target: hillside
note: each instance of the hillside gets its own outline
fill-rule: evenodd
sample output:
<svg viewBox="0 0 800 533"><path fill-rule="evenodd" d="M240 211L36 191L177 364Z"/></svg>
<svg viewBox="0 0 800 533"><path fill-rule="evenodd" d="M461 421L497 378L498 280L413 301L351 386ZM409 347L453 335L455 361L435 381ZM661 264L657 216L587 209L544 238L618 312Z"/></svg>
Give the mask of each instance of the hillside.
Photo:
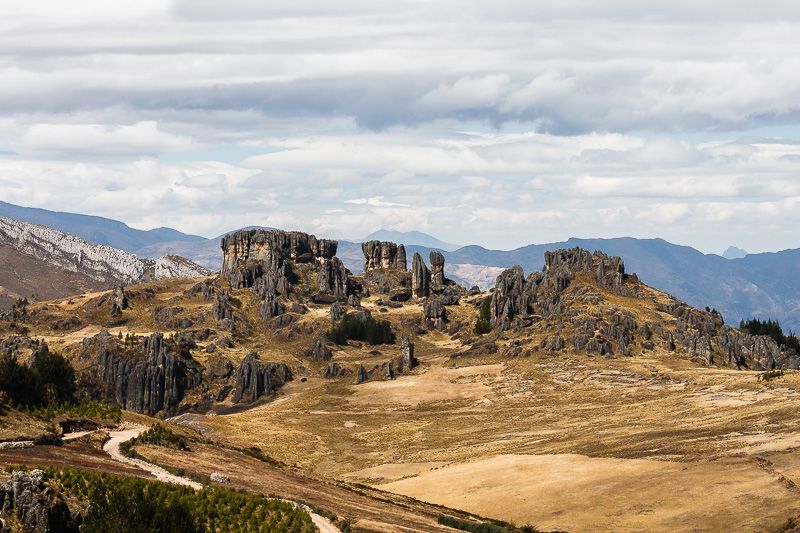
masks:
<svg viewBox="0 0 800 533"><path fill-rule="evenodd" d="M300 233L251 230L225 236L221 275L193 279L151 281L124 289L125 307L115 313L116 292L33 304L21 322L33 337L68 355L80 375L84 393L142 415L168 418L192 439L188 450L136 445L138 452L152 461L200 476L222 471L243 488L262 493L286 490L339 516L351 517L355 530L397 531L399 523L415 531L434 531L437 514L454 512L399 498L410 497L492 518L557 530L774 530L800 515L793 479L800 479L800 456L796 451L800 418L800 356L791 349L723 325L718 312L695 309L643 283L620 258L574 248L543 255L544 269L527 274L517 267L503 272L491 293L468 292L447 278L445 256L432 253L427 259L391 242L366 244L361 257L367 272L349 276L338 256L338 243ZM8 345L23 353L31 343L17 337ZM16 331L0 320L0 335L9 337ZM766 370L784 370L773 381L762 379ZM270 461L261 464L252 454L268 454ZM35 447L18 455L42 453ZM474 332L480 319L484 334ZM251 449L249 457L233 451ZM324 482L330 489L312 489Z"/></svg>

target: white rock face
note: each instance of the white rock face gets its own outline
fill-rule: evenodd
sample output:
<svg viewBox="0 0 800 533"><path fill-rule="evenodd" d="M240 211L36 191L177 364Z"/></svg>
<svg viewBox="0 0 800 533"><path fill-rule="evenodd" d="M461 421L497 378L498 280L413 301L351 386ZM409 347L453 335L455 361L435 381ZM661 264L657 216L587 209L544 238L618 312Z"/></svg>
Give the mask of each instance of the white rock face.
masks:
<svg viewBox="0 0 800 533"><path fill-rule="evenodd" d="M206 269L188 260L178 256L165 256L156 260L139 258L133 254L108 246L93 243L72 235L44 226L29 223L5 217L0 217L0 243L10 245L21 252L71 271L81 273L99 281L114 283L120 282L127 284L153 279L162 279L174 277L195 277L209 274Z"/></svg>
<svg viewBox="0 0 800 533"><path fill-rule="evenodd" d="M468 264L453 264L445 263L445 273L457 281L469 286L476 285L482 290L487 290L495 285L497 278L505 269L500 267Z"/></svg>

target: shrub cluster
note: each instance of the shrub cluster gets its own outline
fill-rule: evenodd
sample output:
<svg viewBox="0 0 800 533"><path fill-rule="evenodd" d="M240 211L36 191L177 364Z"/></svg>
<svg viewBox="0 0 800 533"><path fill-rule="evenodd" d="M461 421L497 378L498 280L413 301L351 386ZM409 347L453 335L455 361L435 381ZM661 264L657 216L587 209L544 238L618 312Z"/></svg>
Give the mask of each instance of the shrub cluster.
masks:
<svg viewBox="0 0 800 533"><path fill-rule="evenodd" d="M768 320L763 321L754 318L746 321L741 320L739 329L753 335L765 335L770 336L774 341L780 345L784 345L800 353L800 340L795 336L793 332L789 332L789 335L785 335L778 321Z"/></svg>
<svg viewBox="0 0 800 533"><path fill-rule="evenodd" d="M528 525L519 528L510 524L490 522L480 522L482 523L442 515L437 518L438 523L452 528L473 533L537 533L538 531L535 527Z"/></svg>
<svg viewBox="0 0 800 533"><path fill-rule="evenodd" d="M330 332L330 338L337 344L346 344L348 340L357 340L366 342L373 345L378 344L391 344L395 342L395 336L388 321L382 320L377 320L370 316L364 319L354 317L345 315L342 319Z"/></svg>
<svg viewBox="0 0 800 533"><path fill-rule="evenodd" d="M140 434L136 439L137 443L149 444L171 448L179 450L189 450L187 441L184 437L173 432L161 424L155 424Z"/></svg>
<svg viewBox="0 0 800 533"><path fill-rule="evenodd" d="M75 374L74 370L68 361L60 355L49 351L44 343L31 357L30 365L21 364L14 353L9 351L0 355L0 389L4 394L9 402L20 407L34 407L56 403L73 401L75 390Z"/></svg>
<svg viewBox="0 0 800 533"><path fill-rule="evenodd" d="M51 468L46 471L49 478L57 483L66 495L88 503L89 507L81 531L89 533L119 531L142 533L168 531L176 533L213 532L219 531L236 532L283 531L295 533L310 533L316 530L308 513L289 503L233 490L214 487L196 491L191 488L126 476L109 474L69 468L57 469Z"/></svg>
<svg viewBox="0 0 800 533"><path fill-rule="evenodd" d="M491 331L491 297L486 297L482 302L480 309L478 318L475 325L474 332L479 335L482 335Z"/></svg>

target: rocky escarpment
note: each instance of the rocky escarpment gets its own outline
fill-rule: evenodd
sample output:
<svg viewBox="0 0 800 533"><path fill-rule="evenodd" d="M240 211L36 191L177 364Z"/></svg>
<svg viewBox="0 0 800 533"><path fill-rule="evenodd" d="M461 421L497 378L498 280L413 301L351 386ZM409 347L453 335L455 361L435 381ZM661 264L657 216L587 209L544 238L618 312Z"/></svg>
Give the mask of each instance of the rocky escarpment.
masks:
<svg viewBox="0 0 800 533"><path fill-rule="evenodd" d="M164 279L174 277L195 277L209 274L208 270L186 259L176 256L165 256L156 260L140 258L130 253L109 246L93 243L72 235L50 228L0 216L0 243L11 246L25 254L72 272L78 272L95 280L111 284L120 283L129 284L155 279Z"/></svg>
<svg viewBox="0 0 800 533"><path fill-rule="evenodd" d="M707 363L759 370L778 368L799 368L800 358L792 349L779 345L769 337L754 336L724 325L722 316L714 310L698 310L641 284L635 274L627 276L622 259L576 248L545 253L545 268L526 277L520 267L510 268L498 276L490 307L491 325L498 330L526 331L530 326L535 331L545 332L538 345L539 349L555 353L564 350L608 356L617 355L625 356L658 348L678 352ZM512 352L522 352L518 346Z"/></svg>
<svg viewBox="0 0 800 533"><path fill-rule="evenodd" d="M201 380L200 370L189 353L187 346L178 341L166 340L162 333L154 333L144 339L138 350L132 354L122 352L111 337L107 332L84 341L84 352L90 352L95 346L100 346L98 373L102 397L108 401L114 401L124 409L139 413L151 415L161 412L170 415L175 413L186 391L199 385Z"/></svg>
<svg viewBox="0 0 800 533"><path fill-rule="evenodd" d="M396 244L392 242L372 240L361 244L363 254L365 258L364 269L365 274L373 270L380 269L395 269L403 271L407 271L406 252L403 244Z"/></svg>
<svg viewBox="0 0 800 533"><path fill-rule="evenodd" d="M43 470L33 470L29 472L19 471L12 472L9 480L0 489L0 533L11 533L17 531L23 531L33 533L78 533L81 517L77 515L73 516L63 496L45 483Z"/></svg>
<svg viewBox="0 0 800 533"><path fill-rule="evenodd" d="M235 232L224 236L221 244L224 256L221 275L228 280L232 288L251 288L260 301L259 308L262 319L269 321L286 313L286 307L282 301L305 299L321 303L352 300L360 289L336 255L337 241L321 239L305 233L274 230L248 230Z"/></svg>
<svg viewBox="0 0 800 533"><path fill-rule="evenodd" d="M281 363L261 362L258 352L251 352L244 360L236 372L236 382L233 399L234 403L252 403L262 396L272 394L288 381L292 379L292 374L287 365Z"/></svg>

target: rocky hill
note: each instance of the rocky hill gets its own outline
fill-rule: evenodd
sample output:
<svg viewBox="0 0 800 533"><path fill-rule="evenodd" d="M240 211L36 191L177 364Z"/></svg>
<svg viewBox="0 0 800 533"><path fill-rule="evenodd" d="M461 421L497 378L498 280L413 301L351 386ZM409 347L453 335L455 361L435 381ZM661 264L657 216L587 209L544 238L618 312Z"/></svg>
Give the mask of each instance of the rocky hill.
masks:
<svg viewBox="0 0 800 533"><path fill-rule="evenodd" d="M163 279L173 277L195 277L208 273L205 269L186 259L176 256L166 256L156 259L143 259L122 250L90 242L70 234L47 227L0 216L0 244L14 248L19 252L69 271L79 273L98 282L131 284L152 279Z"/></svg>

